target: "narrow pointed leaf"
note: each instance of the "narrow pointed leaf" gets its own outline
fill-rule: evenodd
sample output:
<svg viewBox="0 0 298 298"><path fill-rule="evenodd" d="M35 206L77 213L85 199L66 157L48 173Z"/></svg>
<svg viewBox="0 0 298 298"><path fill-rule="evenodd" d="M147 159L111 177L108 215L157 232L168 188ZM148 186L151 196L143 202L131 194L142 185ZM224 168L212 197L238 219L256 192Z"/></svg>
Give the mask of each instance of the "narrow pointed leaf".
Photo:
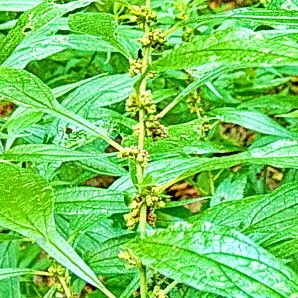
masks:
<svg viewBox="0 0 298 298"><path fill-rule="evenodd" d="M298 138L297 134L292 133L278 123L262 113L255 111L249 111L241 110L234 108L221 108L212 110L212 114L223 122L232 123L237 124L241 126L264 134L280 136L281 137L292 137L296 136Z"/></svg>

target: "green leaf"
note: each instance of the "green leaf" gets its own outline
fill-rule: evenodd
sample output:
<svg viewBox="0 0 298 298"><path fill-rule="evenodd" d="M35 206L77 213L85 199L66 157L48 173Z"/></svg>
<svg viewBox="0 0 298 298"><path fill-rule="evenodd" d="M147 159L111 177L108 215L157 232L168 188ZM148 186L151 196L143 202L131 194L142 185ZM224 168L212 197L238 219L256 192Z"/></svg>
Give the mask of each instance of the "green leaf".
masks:
<svg viewBox="0 0 298 298"><path fill-rule="evenodd" d="M212 25L219 24L226 20L236 20L239 24L244 25L252 25L256 27L262 25L275 27L288 28L297 28L298 22L298 13L294 11L287 11L277 10L275 9L281 7L272 7L271 8L269 4L269 8L274 10L264 9L244 8L234 9L223 13L219 13L212 15L201 16L196 19L190 19L184 23L194 23L197 25L208 24L212 23ZM284 0L274 0L270 2L274 2L282 1L287 2ZM289 2L293 0L289 0Z"/></svg>
<svg viewBox="0 0 298 298"><path fill-rule="evenodd" d="M8 0L10 1L4 0L0 0L0 11L26 11L38 5L43 1L41 0L28 0L24 1L22 0Z"/></svg>
<svg viewBox="0 0 298 298"><path fill-rule="evenodd" d="M298 44L295 42L282 37L277 38L267 39L259 32L256 33L249 30L238 31L233 29L233 30L216 31L213 35L204 35L197 37L192 41L173 50L168 54L152 63L149 69L152 71L163 71L173 69L182 69L200 66L204 65L217 67L228 64L230 69L237 69L251 67L263 67L291 65L296 66L298 65L296 57L298 56Z"/></svg>
<svg viewBox="0 0 298 298"><path fill-rule="evenodd" d="M241 109L256 110L264 112L265 114L272 115L280 114L289 112L294 109L297 108L298 110L298 103L297 96L285 95L275 94L277 95L270 95L258 97L247 101L239 105L238 108Z"/></svg>
<svg viewBox="0 0 298 298"><path fill-rule="evenodd" d="M244 199L222 203L207 210L201 214L192 218L192 222L208 220L216 224L223 225L238 229L252 238L260 244L265 247L278 243L287 239L297 238L298 212L298 183L295 182L283 185L271 193L265 195L250 197Z"/></svg>
<svg viewBox="0 0 298 298"><path fill-rule="evenodd" d="M108 106L113 104L121 102L128 98L129 94L133 91L133 86L135 79L130 77L126 74L114 75L102 76L103 75L96 76L90 79L83 84L72 92L64 99L63 104L66 108L72 111L84 116L85 114L90 112L96 103L96 108Z"/></svg>
<svg viewBox="0 0 298 298"><path fill-rule="evenodd" d="M171 185L175 181L179 181L192 176L200 172L218 170L227 168L242 164L269 165L282 168L298 168L298 140L279 140L267 145L249 150L245 152L228 156L208 158L202 157L194 157L175 159L167 159L150 163L146 173L154 178L154 180L165 188Z"/></svg>
<svg viewBox="0 0 298 298"><path fill-rule="evenodd" d="M223 153L232 152L239 149L234 146L228 146L220 142L204 141L200 140L200 121L195 120L185 123L176 125L172 125L168 127L168 134L167 138L155 140L146 139L146 147L150 154L153 160L159 159L164 159L165 154L181 155L190 154L200 154Z"/></svg>
<svg viewBox="0 0 298 298"><path fill-rule="evenodd" d="M115 19L113 15L108 13L99 13L95 12L91 13L80 13L72 14L69 18L69 25L72 30L77 31L81 33L93 35L103 36L108 39L113 39L115 35L116 25Z"/></svg>
<svg viewBox="0 0 298 298"><path fill-rule="evenodd" d="M0 243L3 242L7 241L18 240L22 239L23 238L19 235L10 234L4 233L0 233Z"/></svg>
<svg viewBox="0 0 298 298"><path fill-rule="evenodd" d="M234 108L220 108L212 110L212 114L221 121L224 122L237 124L248 129L265 134L279 136L284 138L287 137L298 137L297 134L292 133L278 123L262 113L254 111L249 111L241 110Z"/></svg>
<svg viewBox="0 0 298 298"><path fill-rule="evenodd" d="M122 274L126 274L133 273L135 272L125 268L125 262L117 256L122 249L123 245L127 243L127 242L135 237L135 234L129 234L125 235L119 237L110 239L100 244L99 248L86 255L86 259L88 260L88 264L92 267L97 274L103 275Z"/></svg>
<svg viewBox="0 0 298 298"><path fill-rule="evenodd" d="M96 214L105 216L109 216L113 214L119 213L123 213L128 212L128 209L124 202L124 195L119 192L111 190L89 187L74 187L72 188L67 188L55 191L54 198L55 196L55 209L57 213L62 214Z"/></svg>
<svg viewBox="0 0 298 298"><path fill-rule="evenodd" d="M10 242L0 243L0 296L8 298L21 298L20 286L18 278L20 271L26 271L26 269L21 269L17 268L18 264L19 256L19 245L18 241L12 241Z"/></svg>
<svg viewBox="0 0 298 298"><path fill-rule="evenodd" d="M69 17L69 25L71 29L75 32L103 37L102 38L107 41L125 55L126 57L131 58L130 54L128 52L125 48L120 42L117 38L116 31L117 33L117 28L114 16L108 13L88 12L90 13L80 13L74 14Z"/></svg>
<svg viewBox="0 0 298 298"><path fill-rule="evenodd" d="M39 163L61 161L59 162L78 161L80 162L92 171L102 175L121 176L127 173L122 167L113 162L108 159L115 154L110 154L92 153L84 152L61 147L56 145L36 144L30 144L26 145L22 145L16 146L8 150L0 156L3 160L18 161L29 161Z"/></svg>
<svg viewBox="0 0 298 298"><path fill-rule="evenodd" d="M298 291L297 275L272 255L239 232L226 227L217 226L209 222L195 225L177 225L139 241L132 242L126 246L147 266L155 269L165 276L190 286L199 290L213 293L226 297L288 297Z"/></svg>
<svg viewBox="0 0 298 298"><path fill-rule="evenodd" d="M28 38L22 42L5 62L4 65L9 67L21 69L25 68L29 62L36 60L41 60L46 58L50 56L68 49L71 49L79 51L92 52L119 52L119 49L109 43L102 38L94 36L69 34L67 35L56 35L46 36L45 37L43 33L40 37L35 35Z"/></svg>
<svg viewBox="0 0 298 298"><path fill-rule="evenodd" d="M38 30L43 28L47 26L65 14L69 12L88 5L94 1L90 0L78 0L78 1L69 3L62 5L44 2L30 10L22 14L17 23L15 27L10 31L8 35L0 40L0 65L11 55L14 50L24 39L32 34Z"/></svg>
<svg viewBox="0 0 298 298"><path fill-rule="evenodd" d="M70 270L75 274L91 284L97 287L102 291L109 294L108 297L114 297L98 280L93 272L80 257L65 239L60 236L56 230L54 218L54 203L52 189L44 179L30 170L22 169L10 164L0 163L0 226L14 231L32 239L51 256Z"/></svg>
<svg viewBox="0 0 298 298"><path fill-rule="evenodd" d="M17 277L23 275L32 275L36 274L36 271L31 269L15 268L2 268L4 269L0 269L0 280L9 279L15 277ZM16 290L11 290L14 292L7 292L10 294L15 294L17 293ZM2 290L1 288L0 292ZM5 297L7 297L6 295ZM15 297L14 295L13 297ZM20 295L19 297L21 297ZM2 285L1 286L2 288Z"/></svg>
<svg viewBox="0 0 298 298"><path fill-rule="evenodd" d="M5 67L0 67L0 100L7 100L12 101L16 104L28 108L30 108L47 113L51 115L81 128L93 134L98 136L105 141L109 143L110 139L105 130L66 109L58 103L50 89L47 85L43 83L40 79L26 71L13 69Z"/></svg>
<svg viewBox="0 0 298 298"><path fill-rule="evenodd" d="M296 0L271 0L268 6L269 9L282 9L292 11L298 11L298 4Z"/></svg>
<svg viewBox="0 0 298 298"><path fill-rule="evenodd" d="M244 195L244 191L247 181L247 175L243 175L232 179L232 176L224 180L220 183L216 189L212 198L210 201L210 206L213 206L221 203L221 202L233 200L242 199Z"/></svg>

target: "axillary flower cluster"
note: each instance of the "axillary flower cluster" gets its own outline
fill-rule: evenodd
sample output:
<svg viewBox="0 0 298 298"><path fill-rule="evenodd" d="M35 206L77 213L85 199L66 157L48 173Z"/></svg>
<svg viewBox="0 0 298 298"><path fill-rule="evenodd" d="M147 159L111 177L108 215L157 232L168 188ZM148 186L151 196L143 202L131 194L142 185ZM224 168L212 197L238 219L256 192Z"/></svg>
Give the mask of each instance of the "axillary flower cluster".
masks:
<svg viewBox="0 0 298 298"><path fill-rule="evenodd" d="M142 46L143 51L147 53L143 58L130 61L130 68L129 72L130 76L135 76L139 74L143 74L147 71L148 61L151 51L161 49L166 40L162 29L151 29L152 25L157 21L157 13L144 6L132 6L131 11L133 15L130 20L136 22L141 28L145 28L144 36L139 40ZM143 111L144 117L145 133L147 137L151 137L155 140L159 138L162 138L167 136L166 128L161 124L156 114L156 106L153 100L152 92L149 90L138 90L140 91L135 91L131 94L126 103L126 109L131 115L133 117L137 116L140 111ZM153 73L148 73L147 77L152 77ZM138 127L135 127L136 132L138 133Z"/></svg>
<svg viewBox="0 0 298 298"><path fill-rule="evenodd" d="M166 127L161 124L156 114L157 110L153 100L152 92L149 89L139 94L138 95L136 91L131 94L126 103L126 109L133 117L137 115L141 110L144 112L144 118L145 132L147 137L152 137L154 141L159 138L163 138L167 137L167 132ZM137 133L139 128L138 125L134 128Z"/></svg>
<svg viewBox="0 0 298 298"><path fill-rule="evenodd" d="M136 196L131 202L129 206L130 210L131 210L130 213L124 215L128 229L134 229L137 223L139 222L140 212L142 205L145 204L148 208L147 218L147 222L152 225L154 225L156 220L156 216L155 216L154 212L156 208L161 208L165 207L165 198L162 196L157 192L155 187L150 187L152 188L147 188L143 189L142 193Z"/></svg>

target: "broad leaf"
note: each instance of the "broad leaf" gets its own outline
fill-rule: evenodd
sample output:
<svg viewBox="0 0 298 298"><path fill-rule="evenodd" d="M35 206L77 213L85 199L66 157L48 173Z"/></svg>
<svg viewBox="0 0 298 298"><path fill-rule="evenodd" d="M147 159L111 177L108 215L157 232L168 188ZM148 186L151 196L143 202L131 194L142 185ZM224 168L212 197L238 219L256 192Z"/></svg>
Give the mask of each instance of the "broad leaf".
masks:
<svg viewBox="0 0 298 298"><path fill-rule="evenodd" d="M287 137L292 137L296 136L298 138L297 134L292 133L278 123L267 116L259 112L253 111L247 111L234 108L218 108L220 109L215 109L211 112L217 118L223 122L232 123L237 124L241 126L264 134L273 135L279 136L284 138Z"/></svg>
<svg viewBox="0 0 298 298"><path fill-rule="evenodd" d="M130 59L130 55L126 49L120 42L117 38L116 31L116 24L114 16L110 14L106 13L78 13L70 16L69 19L69 25L71 29L75 32L99 36L108 42L114 47L116 48L126 56Z"/></svg>
<svg viewBox="0 0 298 298"><path fill-rule="evenodd" d="M106 275L117 274L127 274L135 272L125 268L125 263L118 256L118 255L122 249L122 246L135 237L135 234L130 234L119 237L110 239L107 241L100 244L100 248L97 249L91 253L85 255L87 260L88 260L88 264L92 267L97 274L103 275L108 274Z"/></svg>
<svg viewBox="0 0 298 298"><path fill-rule="evenodd" d="M213 24L211 25L219 24L225 20L235 20L241 24L241 25L245 24L256 26L265 25L274 27L279 26L283 28L297 28L298 22L298 12L292 11L275 10L276 7L271 7L269 8L274 10L265 9L242 8L238 9L231 10L227 12L212 15L202 16L196 19L191 19L185 22L187 23L204 24ZM276 2L287 2L284 0L272 0L272 5L274 1ZM293 0L289 0L289 2Z"/></svg>
<svg viewBox="0 0 298 298"><path fill-rule="evenodd" d="M109 216L113 214L120 213L124 213L128 211L128 209L124 202L124 195L121 193L115 191L104 189L88 187L75 187L71 188L67 188L55 191L54 198L55 196L55 209L57 213L62 214L96 214L104 216Z"/></svg>
<svg viewBox="0 0 298 298"><path fill-rule="evenodd" d="M264 247L281 242L281 241L290 240L294 237L298 238L297 231L298 219L297 215L298 211L298 182L283 185L273 192L266 195L252 197L234 201L222 203L207 210L201 215L193 217L192 222L209 220L214 223L239 229L244 233L248 235Z"/></svg>
<svg viewBox="0 0 298 298"><path fill-rule="evenodd" d="M179 181L203 171L210 171L224 169L243 164L270 165L283 168L298 168L298 141L294 140L280 140L261 147L252 149L245 152L228 156L208 158L204 157L197 157L174 159L167 159L150 163L147 173L154 178L156 182L167 187L168 182L170 186L172 181Z"/></svg>
<svg viewBox="0 0 298 298"><path fill-rule="evenodd" d="M54 218L54 203L52 189L43 178L31 171L22 169L10 164L0 163L0 226L17 232L33 240L51 256L81 278L100 289L105 293L109 293L105 287L101 284L93 272L80 257L65 239L60 236L56 230Z"/></svg>
<svg viewBox="0 0 298 298"><path fill-rule="evenodd" d="M241 109L256 110L264 112L266 114L273 115L285 113L289 112L294 109L298 107L298 103L297 96L286 95L282 95L279 94L275 95L270 95L258 97L247 101L241 104L240 104L239 108Z"/></svg>
<svg viewBox="0 0 298 298"><path fill-rule="evenodd" d="M109 138L107 135L106 131L83 118L73 113L61 106L55 98L49 87L40 80L40 79L26 71L22 70L17 70L5 67L0 67L0 100L8 100L12 101L16 104L25 107L35 109L39 111L42 111L81 128L99 137L109 143Z"/></svg>
<svg viewBox="0 0 298 298"><path fill-rule="evenodd" d="M137 242L128 243L128 247L145 265L155 269L165 276L200 290L220 295L226 297L289 297L298 290L297 275L272 255L254 243L247 237L235 230L225 227L217 226L207 221L202 224L174 226Z"/></svg>
<svg viewBox="0 0 298 298"><path fill-rule="evenodd" d="M26 273L25 271L33 271L31 270L21 269L17 268L18 264L19 256L19 243L16 241L9 241L11 242L0 243L0 296L8 298L21 298L20 286L18 277L22 271Z"/></svg>
<svg viewBox="0 0 298 298"><path fill-rule="evenodd" d="M95 105L98 107L103 107L118 103L125 100L133 90L133 86L135 79L130 77L126 74L117 75L101 76L103 75L96 76L90 79L68 95L63 102L63 104L66 108L83 116L91 110Z"/></svg>
<svg viewBox="0 0 298 298"><path fill-rule="evenodd" d="M119 52L119 49L109 43L100 37L83 35L67 34L69 35L34 36L28 38L22 42L5 62L4 65L9 67L21 69L25 68L29 62L36 60L41 60L46 58L52 55L63 51L69 49L80 51L91 52Z"/></svg>
<svg viewBox="0 0 298 298"><path fill-rule="evenodd" d="M68 12L72 11L81 7L87 6L94 1L92 0L81 0L69 3L62 5L55 4L47 2L43 2L39 5L28 11L22 14L18 21L16 25L9 33L5 38L1 39L0 44L0 64L2 64L11 54L14 50L24 39L32 34L38 30L43 28L47 26Z"/></svg>
<svg viewBox="0 0 298 298"><path fill-rule="evenodd" d="M270 39L266 39L261 33L250 31L225 30L223 31L218 31L211 35L204 35L197 37L191 42L178 48L173 50L168 54L152 63L149 70L156 71L163 71L173 69L182 69L206 65L213 65L217 67L224 65L229 65L230 69L252 67L260 67L292 65L297 67L298 45L296 42L288 40L282 37Z"/></svg>
<svg viewBox="0 0 298 298"><path fill-rule="evenodd" d="M109 159L114 156L110 154L92 153L84 152L76 150L69 149L54 145L32 144L22 145L16 146L10 149L0 156L3 160L18 161L29 161L38 163L59 161L60 162L75 161L79 161L89 169L94 172L104 175L121 176L127 173L121 166L113 162Z"/></svg>

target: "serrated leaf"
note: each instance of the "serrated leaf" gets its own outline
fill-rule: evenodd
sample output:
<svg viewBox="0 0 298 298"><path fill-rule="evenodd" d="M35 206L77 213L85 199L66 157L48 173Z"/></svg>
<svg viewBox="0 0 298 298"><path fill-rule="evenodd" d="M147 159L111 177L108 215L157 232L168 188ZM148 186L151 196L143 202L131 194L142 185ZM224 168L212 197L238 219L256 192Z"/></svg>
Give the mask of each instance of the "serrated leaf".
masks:
<svg viewBox="0 0 298 298"><path fill-rule="evenodd" d="M73 34L63 35L58 35L44 36L43 34L40 36L33 36L25 40L19 45L5 62L3 65L14 68L20 69L24 69L29 62L36 60L41 60L58 53L68 49L71 49L79 51L92 52L119 52L119 49L109 43L100 37L84 35L77 35Z"/></svg>
<svg viewBox="0 0 298 298"><path fill-rule="evenodd" d="M107 41L121 52L130 59L130 55L125 48L120 42L117 38L116 32L116 28L117 28L115 19L112 14L106 13L89 12L87 13L80 13L74 14L69 17L69 25L71 29L75 32L103 37L102 38Z"/></svg>
<svg viewBox="0 0 298 298"><path fill-rule="evenodd" d="M265 114L272 115L280 114L289 112L294 109L298 107L298 101L297 96L275 94L277 95L270 95L258 97L247 101L239 105L238 108L241 109L256 110L264 112Z"/></svg>
<svg viewBox="0 0 298 298"><path fill-rule="evenodd" d="M5 67L0 67L0 101L7 100L13 101L16 104L28 108L30 108L47 113L53 116L79 127L92 134L97 135L103 140L109 143L110 139L105 130L101 128L81 117L66 109L58 103L50 89L47 85L43 83L40 79L26 71L13 69Z"/></svg>
<svg viewBox="0 0 298 298"><path fill-rule="evenodd" d="M128 209L124 202L124 195L119 192L106 189L95 188L91 187L75 187L71 188L67 188L55 191L55 209L57 213L62 214L96 214L104 216L109 216L113 214L119 213L123 213L128 212Z"/></svg>
<svg viewBox="0 0 298 298"><path fill-rule="evenodd" d="M212 114L221 121L224 122L237 124L241 126L264 134L273 135L279 136L284 138L287 137L298 137L298 135L292 133L275 121L269 117L260 112L254 111L249 111L241 110L234 108L220 108L212 110Z"/></svg>
<svg viewBox="0 0 298 298"><path fill-rule="evenodd" d="M296 0L271 0L268 6L269 9L281 9L293 11L298 11L298 4Z"/></svg>
<svg viewBox="0 0 298 298"><path fill-rule="evenodd" d="M62 162L73 161L78 161L87 167L92 171L102 175L121 176L127 172L120 166L113 162L108 159L114 155L109 154L93 153L84 152L61 147L56 145L36 144L29 144L27 145L22 145L16 146L8 150L4 153L0 155L1 158L5 160L16 161L29 161L38 163L47 162L45 163L58 161Z"/></svg>
<svg viewBox="0 0 298 298"><path fill-rule="evenodd" d="M217 226L208 222L195 225L179 225L157 233L140 241L129 243L128 248L147 266L155 269L165 276L200 290L220 295L226 297L253 297L257 298L268 297L288 297L298 291L297 275L272 255L257 245L247 237L237 231L227 227Z"/></svg>
<svg viewBox="0 0 298 298"><path fill-rule="evenodd" d="M130 274L135 272L134 271L128 270L125 266L125 262L117 256L122 250L122 246L135 237L135 234L124 235L119 237L110 239L100 244L100 248L97 249L91 253L87 253L86 258L88 260L88 264L93 268L96 273L101 275L124 274Z"/></svg>
<svg viewBox="0 0 298 298"><path fill-rule="evenodd" d="M0 297L13 298L21 298L20 286L18 276L21 275L19 271L24 271L27 269L21 269L17 268L18 266L19 249L19 245L18 241L9 241L11 242L0 243Z"/></svg>
<svg viewBox="0 0 298 298"><path fill-rule="evenodd" d="M243 175L239 177L236 177L233 181L232 177L230 177L221 182L216 189L210 201L210 206L213 206L221 203L227 201L241 199L243 199L245 186L247 182L247 175Z"/></svg>
<svg viewBox="0 0 298 298"><path fill-rule="evenodd" d="M176 125L172 125L167 128L167 138L155 140L146 139L146 147L151 156L153 160L164 159L165 154L181 155L190 154L202 154L223 153L232 152L239 149L234 146L228 146L220 142L204 141L200 140L200 122L196 120L185 123ZM127 141L125 144L133 145L135 141L135 138L130 138L132 139Z"/></svg>
<svg viewBox="0 0 298 298"><path fill-rule="evenodd" d="M298 13L294 11L284 11L275 9L269 5L270 9L274 10L256 8L244 8L234 9L227 12L214 14L214 15L201 16L196 19L190 19L184 23L196 23L197 25L202 24L208 24L212 23L212 25L221 23L225 20L236 20L240 25L246 24L256 26L266 25L268 26L286 28L297 28L298 22ZM273 0L272 2L277 1L275 2L287 1L283 0Z"/></svg>
<svg viewBox="0 0 298 298"><path fill-rule="evenodd" d="M208 220L216 224L232 227L240 230L251 237L260 244L265 247L278 243L287 239L292 239L296 233L296 238L298 237L296 229L298 224L298 183L295 182L283 185L271 193L264 195L233 201L222 203L207 210L200 215L194 217L191 221L195 222L198 220L203 221Z"/></svg>
<svg viewBox="0 0 298 298"><path fill-rule="evenodd" d="M297 66L298 47L298 43L281 37L280 38L266 39L261 33L250 31L225 30L223 31L217 31L211 35L204 35L197 37L192 41L173 50L168 54L152 63L149 69L152 71L163 71L173 69L183 69L205 65L205 67L211 64L217 67L225 65L229 65L229 69L237 69L251 67L289 66Z"/></svg>
<svg viewBox="0 0 298 298"><path fill-rule="evenodd" d="M179 181L196 174L200 172L223 169L243 164L268 165L284 168L297 168L298 164L298 140L279 140L264 146L252 149L245 152L228 156L208 158L202 157L196 157L167 159L150 163L147 172L148 175L152 176L157 183L167 188L167 184L171 185L172 181Z"/></svg>
<svg viewBox="0 0 298 298"><path fill-rule="evenodd" d="M108 40L114 38L116 26L115 18L112 14L106 13L88 12L90 13L78 13L74 14L69 17L69 25L72 30L87 34L94 35L105 36Z"/></svg>
<svg viewBox="0 0 298 298"><path fill-rule="evenodd" d="M80 0L78 1L60 5L47 2L43 2L39 5L28 11L22 14L17 23L15 27L11 30L7 36L1 39L0 44L0 65L11 55L14 50L25 38L29 36L33 33L47 26L68 12L72 11L81 7L87 6L94 1L91 0Z"/></svg>
<svg viewBox="0 0 298 298"><path fill-rule="evenodd" d="M66 108L83 116L88 113L90 113L91 108L95 105L99 108L111 105L125 100L133 90L133 86L135 79L130 77L126 74L103 76L102 75L96 76L90 79L83 84L71 93L64 99L63 104Z"/></svg>
<svg viewBox="0 0 298 298"><path fill-rule="evenodd" d="M80 257L65 239L60 236L56 230L54 218L54 202L52 194L52 189L44 179L32 171L19 168L13 165L4 163L0 163L0 226L17 232L33 240L51 256L81 278L97 287L105 293L108 293L107 297L114 297L98 280L93 272Z"/></svg>

